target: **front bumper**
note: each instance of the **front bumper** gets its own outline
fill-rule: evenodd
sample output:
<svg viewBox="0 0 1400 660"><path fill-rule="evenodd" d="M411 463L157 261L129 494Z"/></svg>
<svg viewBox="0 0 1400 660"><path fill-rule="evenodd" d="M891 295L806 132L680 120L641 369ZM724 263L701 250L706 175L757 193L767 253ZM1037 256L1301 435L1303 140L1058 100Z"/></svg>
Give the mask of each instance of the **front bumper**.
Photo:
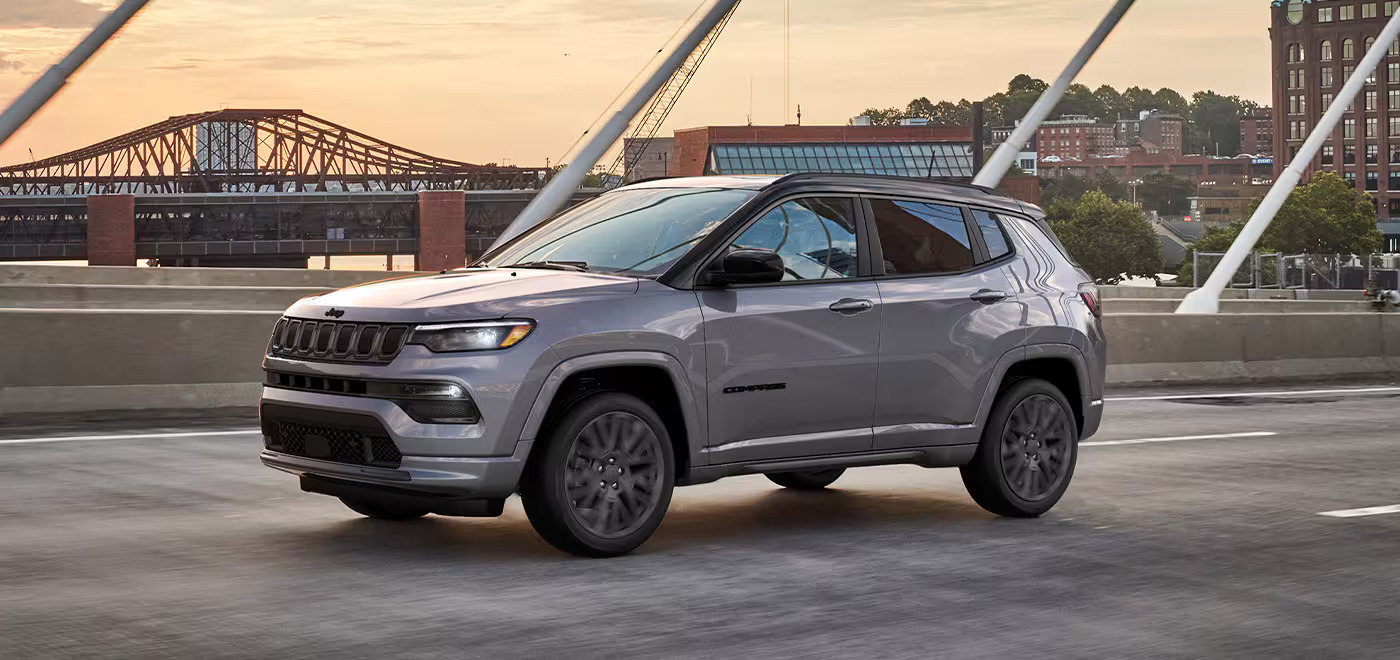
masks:
<svg viewBox="0 0 1400 660"><path fill-rule="evenodd" d="M301 476L321 476L410 491L466 497L504 498L514 493L532 445L532 441L520 441L507 445L509 453L499 452L497 440L483 423L469 425L425 424L414 421L393 402L374 398L337 395L264 387L262 399L264 411L277 410L275 421L337 427L341 424L325 421L326 416L340 415L373 420L381 430L374 435L388 436L401 455L394 465L360 464L317 459L280 451L271 442L261 455L262 462L269 467Z"/></svg>

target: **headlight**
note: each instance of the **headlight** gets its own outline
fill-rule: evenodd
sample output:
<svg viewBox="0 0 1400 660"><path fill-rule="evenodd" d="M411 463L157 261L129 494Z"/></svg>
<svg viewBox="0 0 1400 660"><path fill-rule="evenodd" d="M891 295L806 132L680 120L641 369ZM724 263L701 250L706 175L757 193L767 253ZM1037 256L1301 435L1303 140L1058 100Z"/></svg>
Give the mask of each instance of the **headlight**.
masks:
<svg viewBox="0 0 1400 660"><path fill-rule="evenodd" d="M532 332L535 324L531 321L494 321L488 322L461 323L438 325L421 325L416 327L407 343L425 346L431 351L440 353L486 351L505 349L515 345L524 339Z"/></svg>

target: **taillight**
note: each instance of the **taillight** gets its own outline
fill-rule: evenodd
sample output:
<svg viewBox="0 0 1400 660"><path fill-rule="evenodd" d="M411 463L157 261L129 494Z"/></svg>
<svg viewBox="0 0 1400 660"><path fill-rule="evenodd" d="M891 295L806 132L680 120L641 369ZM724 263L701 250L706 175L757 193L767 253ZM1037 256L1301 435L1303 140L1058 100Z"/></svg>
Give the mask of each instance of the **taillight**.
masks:
<svg viewBox="0 0 1400 660"><path fill-rule="evenodd" d="M1101 318L1102 314L1098 287L1092 284L1082 284L1079 289L1079 296L1089 309L1093 316L1097 318Z"/></svg>

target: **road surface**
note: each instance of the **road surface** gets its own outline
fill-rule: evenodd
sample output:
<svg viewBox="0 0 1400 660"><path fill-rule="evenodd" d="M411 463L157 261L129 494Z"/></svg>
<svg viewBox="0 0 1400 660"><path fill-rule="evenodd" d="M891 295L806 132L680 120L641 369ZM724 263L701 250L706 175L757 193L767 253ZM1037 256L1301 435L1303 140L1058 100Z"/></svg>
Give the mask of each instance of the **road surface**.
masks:
<svg viewBox="0 0 1400 660"><path fill-rule="evenodd" d="M1083 449L1072 489L1056 509L1039 520L1003 520L980 511L964 492L956 470L887 467L852 470L825 493L784 492L758 476L680 490L658 535L633 556L606 561L564 557L535 537L516 500L500 519L431 519L405 524L362 520L330 498L300 493L292 477L261 467L249 419L71 421L0 426L0 657L695 657L1392 657L1400 640L1400 506L1400 387L1341 393L1320 385L1315 393L1239 396L1233 391L1161 400L1121 393L1108 402L1105 428Z"/></svg>

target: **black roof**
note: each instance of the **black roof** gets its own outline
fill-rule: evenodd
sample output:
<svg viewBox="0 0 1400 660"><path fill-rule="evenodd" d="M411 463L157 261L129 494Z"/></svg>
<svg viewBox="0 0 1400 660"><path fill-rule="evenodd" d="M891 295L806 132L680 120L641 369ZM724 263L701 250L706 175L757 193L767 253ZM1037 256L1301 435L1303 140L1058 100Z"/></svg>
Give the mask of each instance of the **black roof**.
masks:
<svg viewBox="0 0 1400 660"><path fill-rule="evenodd" d="M633 183L616 190L647 188L677 188L681 187L742 189L760 191L796 191L809 188L832 192L902 195L938 198L965 203L996 207L1019 212L1032 213L1038 209L1007 196L997 190L954 179L917 178L870 174L834 173L795 173L786 175L725 175L690 177L662 177Z"/></svg>

